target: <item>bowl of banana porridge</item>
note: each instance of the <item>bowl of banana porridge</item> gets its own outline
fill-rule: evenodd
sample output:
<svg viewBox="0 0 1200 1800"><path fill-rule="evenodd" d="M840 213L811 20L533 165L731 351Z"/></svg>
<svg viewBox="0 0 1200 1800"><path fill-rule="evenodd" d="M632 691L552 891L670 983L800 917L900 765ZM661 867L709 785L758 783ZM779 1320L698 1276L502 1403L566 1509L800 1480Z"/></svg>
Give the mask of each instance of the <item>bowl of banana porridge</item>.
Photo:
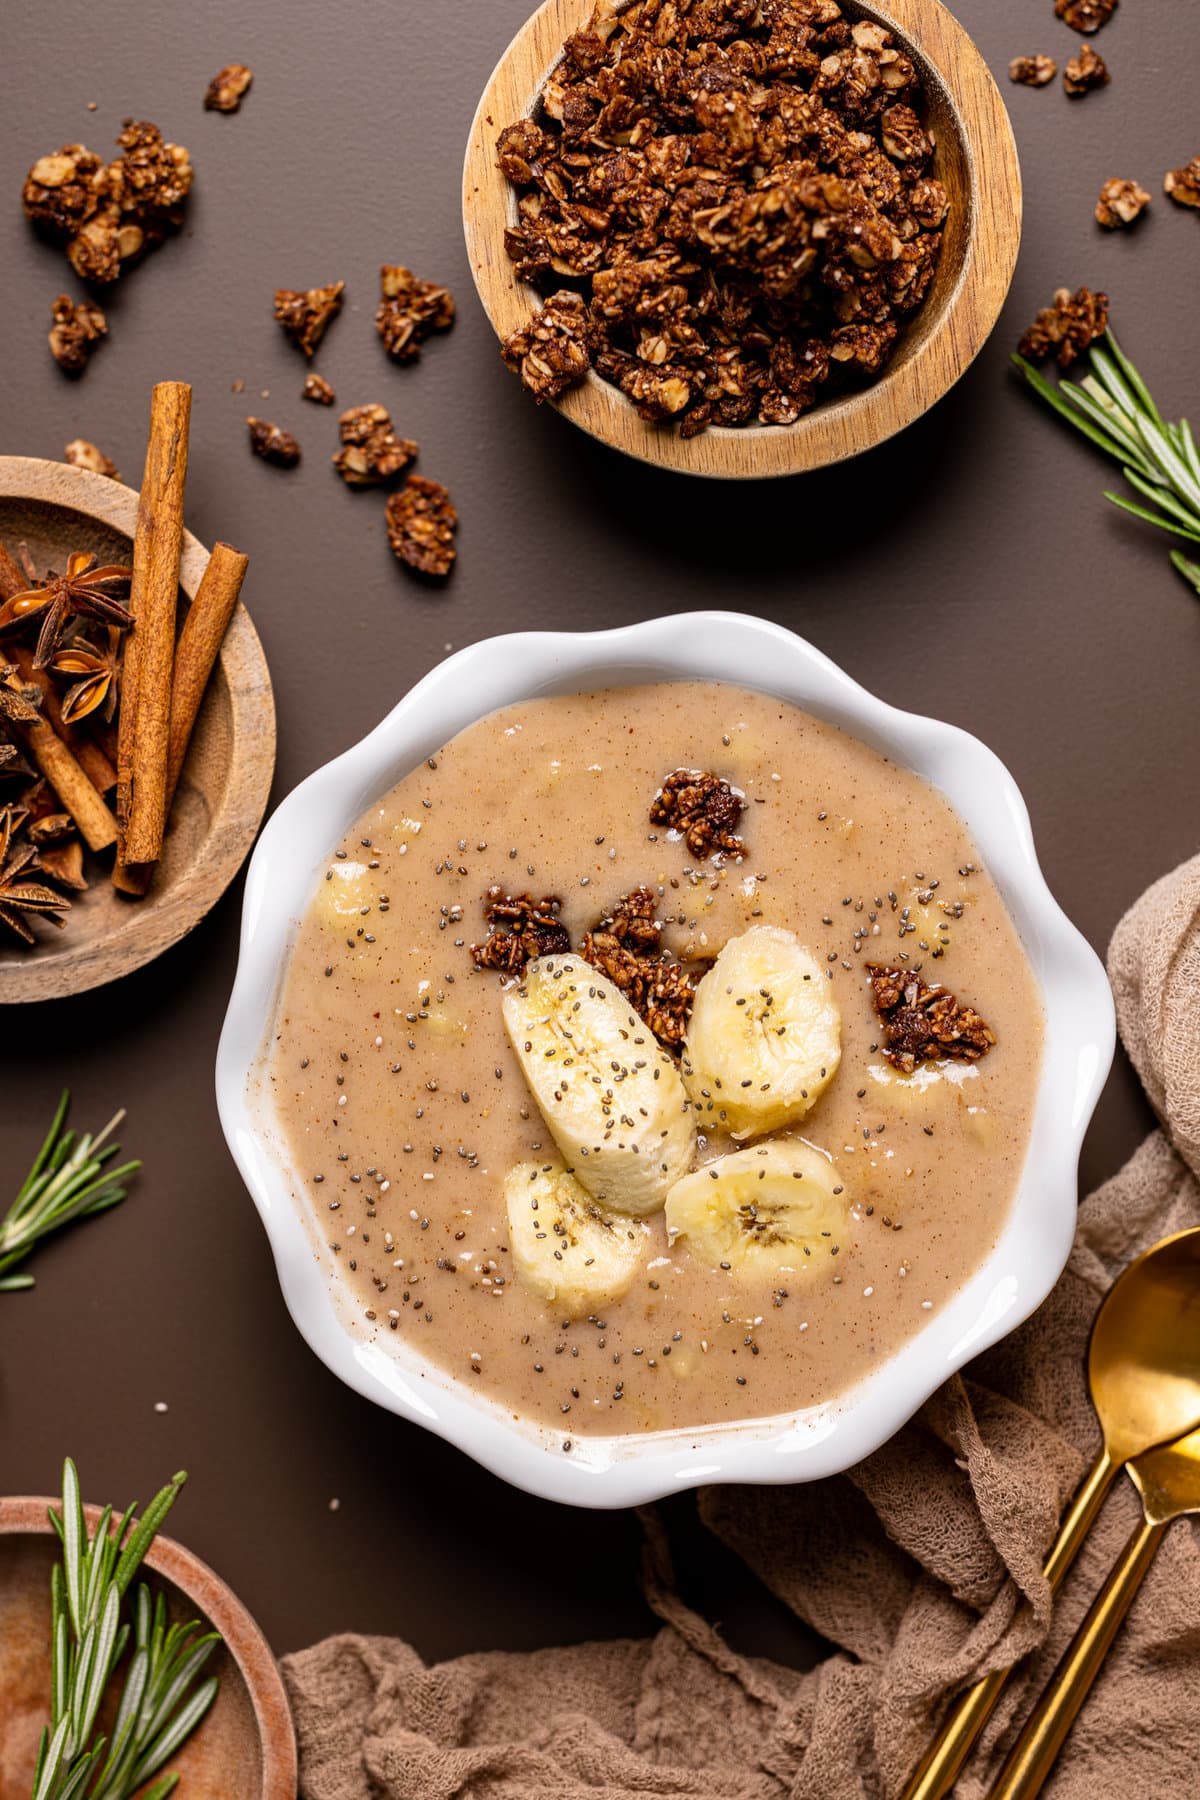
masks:
<svg viewBox="0 0 1200 1800"><path fill-rule="evenodd" d="M627 1505L706 1480L807 1480L850 1465L890 1436L943 1379L1026 1317L1058 1279L1073 1237L1078 1147L1112 1057L1113 1007L1101 964L1048 894L1016 785L992 753L965 732L885 705L792 633L741 615L705 613L593 634L516 634L463 650L426 677L366 739L298 787L264 830L248 876L239 966L217 1060L218 1101L228 1141L269 1234L287 1306L310 1345L351 1387L447 1438L520 1487L578 1504Z"/></svg>

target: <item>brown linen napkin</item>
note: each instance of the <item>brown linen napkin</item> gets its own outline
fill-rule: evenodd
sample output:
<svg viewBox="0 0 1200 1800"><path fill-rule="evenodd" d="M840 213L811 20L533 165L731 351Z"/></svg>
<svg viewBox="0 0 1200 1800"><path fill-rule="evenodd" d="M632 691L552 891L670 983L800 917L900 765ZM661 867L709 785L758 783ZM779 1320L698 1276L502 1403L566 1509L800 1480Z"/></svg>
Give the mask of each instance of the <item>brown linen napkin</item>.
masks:
<svg viewBox="0 0 1200 1800"><path fill-rule="evenodd" d="M1118 926L1108 957L1122 1037L1161 1122L1122 1171L1085 1201L1070 1265L1048 1301L1020 1330L949 1382L887 1446L842 1477L788 1488L711 1488L699 1496L703 1519L800 1617L841 1648L807 1675L736 1654L675 1595L656 1515L647 1512L646 1594L664 1625L656 1637L524 1654L484 1653L429 1667L398 1640L339 1636L283 1661L301 1748L301 1800L659 1800L887 1800L899 1792L954 1690L1033 1651L1025 1677L1013 1683L957 1793L961 1800L982 1800L1013 1734L1139 1515L1131 1485L1119 1483L1052 1615L1040 1569L1062 1508L1099 1443L1083 1377L1086 1340L1099 1299L1124 1263L1158 1237L1200 1222L1200 856L1154 885ZM1172 1528L1046 1792L1060 1800L1183 1800L1200 1789L1200 1548L1190 1523Z"/></svg>

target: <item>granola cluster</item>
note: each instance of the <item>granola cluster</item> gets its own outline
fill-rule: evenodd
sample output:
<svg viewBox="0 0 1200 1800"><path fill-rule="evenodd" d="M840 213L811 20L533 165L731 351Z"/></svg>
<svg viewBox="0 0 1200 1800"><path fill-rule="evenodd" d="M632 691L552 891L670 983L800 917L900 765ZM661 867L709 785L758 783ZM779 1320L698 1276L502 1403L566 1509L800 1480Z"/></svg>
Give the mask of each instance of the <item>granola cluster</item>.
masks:
<svg viewBox="0 0 1200 1800"><path fill-rule="evenodd" d="M1055 15L1072 29L1085 34L1091 34L1097 31L1110 20L1116 9L1119 0L1055 0Z"/></svg>
<svg viewBox="0 0 1200 1800"><path fill-rule="evenodd" d="M410 473L403 487L388 499L386 513L389 544L396 557L418 573L439 579L450 575L456 557L455 534L458 518L447 489L438 481Z"/></svg>
<svg viewBox="0 0 1200 1800"><path fill-rule="evenodd" d="M78 437L65 446L63 459L68 465L90 471L120 481L120 472L110 458L95 443Z"/></svg>
<svg viewBox="0 0 1200 1800"><path fill-rule="evenodd" d="M695 982L687 970L664 953L661 946L661 927L655 917L657 901L653 891L641 886L620 900L610 915L584 936L580 954L618 988L661 1043L672 1050L682 1047L695 995Z"/></svg>
<svg viewBox="0 0 1200 1800"><path fill-rule="evenodd" d="M449 330L455 319L455 303L448 289L435 283L418 278L405 266L384 264L381 269L381 302L376 314L376 328L390 357L401 363L411 362L419 356L421 343L434 332Z"/></svg>
<svg viewBox="0 0 1200 1800"><path fill-rule="evenodd" d="M1119 229L1134 223L1142 214L1151 201L1151 194L1133 179L1113 178L1104 183L1095 210L1096 222L1108 229Z"/></svg>
<svg viewBox="0 0 1200 1800"><path fill-rule="evenodd" d="M1037 87L1045 86L1053 80L1057 72L1057 64L1053 57L1042 54L1019 56L1011 60L1009 67L1009 77L1014 83Z"/></svg>
<svg viewBox="0 0 1200 1800"><path fill-rule="evenodd" d="M1082 43L1076 55L1068 60L1064 68L1064 87L1069 96L1078 97L1107 84L1111 79L1105 60L1088 44Z"/></svg>
<svg viewBox="0 0 1200 1800"><path fill-rule="evenodd" d="M934 274L948 204L945 189L928 172L935 145L920 116L921 93L914 62L882 26L846 18L836 0L636 0L626 8L600 0L587 28L570 37L544 91L541 116L512 123L498 137L499 165L521 195L505 244L518 276L550 295L544 327L537 318L507 341L503 355L541 399L592 369L622 390L647 420L674 420L688 437L711 425L790 424L837 380L875 376L889 358L904 319L922 303Z"/></svg>
<svg viewBox="0 0 1200 1800"><path fill-rule="evenodd" d="M289 469L295 467L301 459L300 445L293 435L275 423L250 416L247 423L252 451L265 461L281 468Z"/></svg>
<svg viewBox="0 0 1200 1800"><path fill-rule="evenodd" d="M319 405L330 406L336 403L336 392L330 383L322 376L311 371L306 377L301 393L302 398Z"/></svg>
<svg viewBox="0 0 1200 1800"><path fill-rule="evenodd" d="M349 486L380 485L392 479L410 465L418 453L416 442L397 437L389 412L381 404L371 403L347 410L340 416L339 425L342 447L332 459L336 469Z"/></svg>
<svg viewBox="0 0 1200 1800"><path fill-rule="evenodd" d="M1200 207L1200 155L1184 166L1167 172L1164 178L1164 193L1177 204L1195 209Z"/></svg>
<svg viewBox="0 0 1200 1800"><path fill-rule="evenodd" d="M274 317L290 340L310 359L313 355L328 326L341 309L345 286L343 280L334 283L305 290L278 289L274 298Z"/></svg>
<svg viewBox="0 0 1200 1800"><path fill-rule="evenodd" d="M679 769L667 777L650 810L650 823L680 831L690 852L700 860L722 853L740 861L747 847L735 830L746 802L724 779L706 771Z"/></svg>
<svg viewBox="0 0 1200 1800"><path fill-rule="evenodd" d="M1052 306L1040 311L1021 339L1018 347L1021 354L1039 361L1055 356L1060 367L1067 368L1108 328L1108 296L1082 286L1073 294L1065 287L1056 290Z"/></svg>
<svg viewBox="0 0 1200 1800"><path fill-rule="evenodd" d="M921 1061L945 1058L968 1061L980 1060L998 1040L976 1009L959 1001L943 986L927 984L914 970L872 964L868 966L873 1002L883 1027L883 1056L903 1073L912 1073Z"/></svg>
<svg viewBox="0 0 1200 1800"><path fill-rule="evenodd" d="M96 347L107 334L108 328L105 314L98 306L88 301L74 302L66 295L60 295L53 304L52 312L53 324L48 336L50 350L59 367L71 375L82 372Z"/></svg>
<svg viewBox="0 0 1200 1800"><path fill-rule="evenodd" d="M477 967L496 969L508 974L517 974L532 960L542 955L566 953L571 949L569 933L558 917L562 903L558 896L548 895L537 901L527 892L510 896L500 885L492 885L487 892L484 911L489 934L482 944L472 946L470 954Z"/></svg>
<svg viewBox="0 0 1200 1800"><path fill-rule="evenodd" d="M205 109L228 113L236 112L253 79L253 73L248 66L234 63L225 67L211 81L205 93L204 103Z"/></svg>
<svg viewBox="0 0 1200 1800"><path fill-rule="evenodd" d="M23 202L27 217L48 235L65 242L66 256L80 278L102 284L115 280L127 264L158 243L179 223L194 174L187 149L165 141L159 128L148 122L127 120L117 140L123 154L108 163L81 145L70 145L35 162L24 181Z"/></svg>

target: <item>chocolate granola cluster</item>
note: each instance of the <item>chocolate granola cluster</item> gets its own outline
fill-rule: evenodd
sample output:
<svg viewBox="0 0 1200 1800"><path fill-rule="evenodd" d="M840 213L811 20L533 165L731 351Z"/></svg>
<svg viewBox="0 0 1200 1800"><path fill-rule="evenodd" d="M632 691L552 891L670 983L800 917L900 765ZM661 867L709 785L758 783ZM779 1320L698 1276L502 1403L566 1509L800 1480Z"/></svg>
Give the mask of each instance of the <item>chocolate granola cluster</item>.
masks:
<svg viewBox="0 0 1200 1800"><path fill-rule="evenodd" d="M503 352L538 398L553 397L590 367L622 390L647 420L673 420L688 437L711 425L790 424L838 379L875 377L890 356L904 319L922 303L934 274L948 204L945 189L928 172L935 145L920 116L921 94L913 61L882 25L846 19L835 0L638 0L623 9L613 0L600 0L588 27L570 37L543 93L541 116L512 123L498 137L499 166L520 191L517 220L505 237L517 274L549 295L546 312L508 340Z"/></svg>
<svg viewBox="0 0 1200 1800"><path fill-rule="evenodd" d="M67 258L81 279L105 284L117 278L125 265L158 243L180 223L194 174L187 149L165 141L157 125L129 118L117 139L122 155L108 162L80 145L69 145L36 161L25 179L22 196L26 216L48 235L64 242Z"/></svg>
<svg viewBox="0 0 1200 1800"><path fill-rule="evenodd" d="M678 1050L683 1043L695 995L695 978L681 965L670 958L661 947L662 928L655 916L658 902L653 890L641 886L617 902L612 913L584 936L581 948L583 958L606 975L665 1047Z"/></svg>
<svg viewBox="0 0 1200 1800"><path fill-rule="evenodd" d="M996 1044L996 1036L978 1012L939 985L929 985L912 969L869 965L873 1001L883 1026L883 1057L903 1073L912 1073L922 1061L947 1058L969 1061L979 1060Z"/></svg>

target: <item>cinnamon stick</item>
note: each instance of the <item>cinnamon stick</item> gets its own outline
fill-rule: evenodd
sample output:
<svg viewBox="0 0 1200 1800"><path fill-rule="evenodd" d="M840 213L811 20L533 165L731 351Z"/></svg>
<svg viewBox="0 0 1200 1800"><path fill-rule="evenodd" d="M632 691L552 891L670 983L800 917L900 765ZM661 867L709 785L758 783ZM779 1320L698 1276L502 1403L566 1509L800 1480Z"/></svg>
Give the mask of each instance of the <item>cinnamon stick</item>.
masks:
<svg viewBox="0 0 1200 1800"><path fill-rule="evenodd" d="M46 720L41 720L19 727L28 750L91 850L99 853L117 840L117 821L97 792L82 767Z"/></svg>
<svg viewBox="0 0 1200 1800"><path fill-rule="evenodd" d="M226 543L217 542L187 615L177 644L171 703L166 802L169 813L206 688L238 600L249 558ZM146 864L130 867L124 872L123 891L144 893L150 886L154 865Z"/></svg>
<svg viewBox="0 0 1200 1800"><path fill-rule="evenodd" d="M163 382L153 389L149 439L134 543L130 606L135 621L126 645L118 736L118 817L122 826L115 880L120 887L122 866L158 860L166 821L166 782L176 612L192 389L185 383Z"/></svg>

